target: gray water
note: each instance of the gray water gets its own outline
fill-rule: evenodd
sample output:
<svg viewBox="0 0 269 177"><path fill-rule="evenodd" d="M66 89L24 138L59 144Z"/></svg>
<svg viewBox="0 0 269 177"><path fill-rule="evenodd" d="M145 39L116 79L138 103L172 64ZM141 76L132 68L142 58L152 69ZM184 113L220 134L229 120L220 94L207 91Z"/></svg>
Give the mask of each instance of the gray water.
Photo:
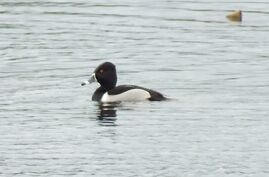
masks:
<svg viewBox="0 0 269 177"><path fill-rule="evenodd" d="M145 1L139 0L131 1L43 0L13 1L3 0L0 3L0 79L0 176L81 176L146 177L207 176L253 176L258 177L269 176L269 8L269 1L217 1L209 0L187 1ZM89 77L95 67L105 61L111 61L117 65L119 84L134 84L157 90L169 97L171 101L126 103L111 106L103 105L91 101L91 95L99 85L95 84L81 88L80 83ZM229 11L243 9L243 23L230 23L225 17Z"/></svg>

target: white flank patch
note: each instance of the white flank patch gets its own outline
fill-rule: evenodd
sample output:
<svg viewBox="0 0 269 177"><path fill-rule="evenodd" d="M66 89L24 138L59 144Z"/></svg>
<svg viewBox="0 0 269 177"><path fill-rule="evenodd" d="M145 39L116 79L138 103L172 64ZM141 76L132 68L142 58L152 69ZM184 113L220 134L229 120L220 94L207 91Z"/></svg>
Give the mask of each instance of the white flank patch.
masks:
<svg viewBox="0 0 269 177"><path fill-rule="evenodd" d="M111 102L128 101L142 101L147 99L150 98L150 94L146 91L141 89L132 89L117 95L110 95L106 92L102 97L101 102Z"/></svg>

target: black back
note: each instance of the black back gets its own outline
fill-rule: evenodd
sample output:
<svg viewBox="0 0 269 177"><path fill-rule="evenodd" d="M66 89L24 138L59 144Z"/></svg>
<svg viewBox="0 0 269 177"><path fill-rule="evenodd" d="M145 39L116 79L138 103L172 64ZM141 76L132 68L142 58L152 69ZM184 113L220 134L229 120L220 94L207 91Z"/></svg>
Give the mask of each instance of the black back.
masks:
<svg viewBox="0 0 269 177"><path fill-rule="evenodd" d="M129 90L134 89L141 89L146 91L149 92L149 93L151 97L148 99L151 101L161 101L166 99L162 94L156 91L142 87L133 85L121 85L119 86L118 86L113 89L108 91L108 94L111 95L115 95L120 94Z"/></svg>

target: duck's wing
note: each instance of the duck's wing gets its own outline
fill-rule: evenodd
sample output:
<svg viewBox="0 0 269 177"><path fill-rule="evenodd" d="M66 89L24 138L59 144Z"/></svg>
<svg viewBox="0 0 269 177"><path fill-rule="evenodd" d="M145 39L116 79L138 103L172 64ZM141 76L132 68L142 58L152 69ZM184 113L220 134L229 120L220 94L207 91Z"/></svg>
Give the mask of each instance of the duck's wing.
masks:
<svg viewBox="0 0 269 177"><path fill-rule="evenodd" d="M122 85L118 86L113 89L108 91L108 94L111 95L118 95L128 91L129 90L136 89L140 89L146 91L150 94L150 98L148 98L148 100L153 101L159 101L166 100L166 97L165 97L160 93L151 89L149 89L142 87L134 85Z"/></svg>

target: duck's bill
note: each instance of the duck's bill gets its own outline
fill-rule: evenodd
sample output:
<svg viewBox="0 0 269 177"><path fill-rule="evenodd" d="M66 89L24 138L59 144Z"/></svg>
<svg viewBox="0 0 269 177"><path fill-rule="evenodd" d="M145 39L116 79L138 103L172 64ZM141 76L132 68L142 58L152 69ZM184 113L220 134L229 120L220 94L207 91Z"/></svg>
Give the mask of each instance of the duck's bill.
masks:
<svg viewBox="0 0 269 177"><path fill-rule="evenodd" d="M90 79L85 81L81 83L81 86L87 85L91 83L96 82L96 78L94 73L93 73L90 78Z"/></svg>

